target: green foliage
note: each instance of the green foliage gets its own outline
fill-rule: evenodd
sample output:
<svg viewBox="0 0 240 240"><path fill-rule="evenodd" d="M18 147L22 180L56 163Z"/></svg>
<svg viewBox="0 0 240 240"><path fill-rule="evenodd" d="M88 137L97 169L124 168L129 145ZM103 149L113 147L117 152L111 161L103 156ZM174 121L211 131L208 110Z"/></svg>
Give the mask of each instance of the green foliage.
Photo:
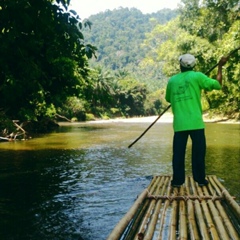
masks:
<svg viewBox="0 0 240 240"><path fill-rule="evenodd" d="M122 117L123 116L120 110L121 109L115 108L111 108L110 111L110 117Z"/></svg>
<svg viewBox="0 0 240 240"><path fill-rule="evenodd" d="M239 20L237 20L237 1L229 1L223 0L215 1L207 0L203 1L193 0L188 1L182 0L184 4L180 10L180 16L164 25L156 25L154 29L147 37L145 44L149 51L145 61L151 64L155 64L160 61L163 73L170 77L172 75L179 72L179 67L178 58L180 55L188 52L196 56L197 60L197 65L195 70L199 71L206 72L219 61L220 57L229 53L233 50L239 47ZM223 71L223 86L222 91L207 93L204 98L209 101L204 103L204 109L209 108L230 116L239 111L239 67L238 54L236 51L231 57L229 61L226 65ZM210 77L215 78L216 74L216 69L210 73Z"/></svg>
<svg viewBox="0 0 240 240"><path fill-rule="evenodd" d="M0 106L10 118L24 119L35 118L39 119L50 114L43 111L59 106L70 95L79 94L79 90L78 85L82 84L82 79L86 77L88 73L88 62L87 57L91 57L96 48L89 44L85 44L83 35L81 31L82 26L79 17L72 12L67 12L68 1L60 0L56 2L64 3L64 8L54 4L49 0L36 1L32 0L12 1L2 0L0 4L0 38L1 42L0 55L0 63L1 67L0 78L0 91L1 99Z"/></svg>
<svg viewBox="0 0 240 240"><path fill-rule="evenodd" d="M90 121L95 120L95 118L93 114L89 113L87 113L86 116L86 121Z"/></svg>
<svg viewBox="0 0 240 240"><path fill-rule="evenodd" d="M12 132L16 129L13 123L13 121L8 118L3 111L0 111L0 130L1 130L0 134L1 136L5 136Z"/></svg>
<svg viewBox="0 0 240 240"><path fill-rule="evenodd" d="M134 8L129 9L127 8L121 8L111 11L107 11L89 17L89 19L92 23L91 31L85 29L84 34L86 39L98 48L97 56L96 60L92 59L89 64L93 67L100 65L109 70L117 71L124 70L130 72L133 77L147 84L148 84L149 80L156 80L154 84L160 85L162 77L160 69L153 69L152 66L146 66L141 64L141 62L144 58L148 50L141 47L146 34L152 30L156 24L165 23L177 15L177 11L168 9L162 10L156 13L148 14L144 14L140 11ZM154 83L154 81L150 82Z"/></svg>
<svg viewBox="0 0 240 240"><path fill-rule="evenodd" d="M62 106L58 108L58 114L65 117L69 119L75 119L75 121L82 121L86 120L86 108L87 104L85 100L83 99L78 98L74 96L75 97L68 97L67 99Z"/></svg>
<svg viewBox="0 0 240 240"><path fill-rule="evenodd" d="M167 104L164 98L164 91L168 78L179 71L178 56L189 51L197 57L196 71L206 72L219 60L222 55L227 54L239 46L239 31L238 6L236 0L182 0L183 6L177 11L165 9L153 14L143 14L137 9L122 8L97 14L82 22L79 17L73 10L68 11L69 0L58 0L54 3L50 0L36 1L32 0L12 1L2 0L0 4L0 67L0 108L5 117L22 120L34 120L38 121L44 118L51 118L57 114L76 120L92 120L98 117L107 118L123 116L134 116L158 114ZM239 111L240 97L240 68L237 51L231 57L224 70L223 90L204 94L203 103L203 109L214 109L225 114L232 115ZM216 74L215 70L209 74L213 79ZM98 47L97 58L90 60L96 53Z"/></svg>
<svg viewBox="0 0 240 240"><path fill-rule="evenodd" d="M120 80L119 83L119 90L117 94L116 93L116 97L118 100L118 105L121 109L122 112L127 116L140 116L145 114L144 105L144 103L146 99L147 93L147 89L145 84L140 83L134 79L126 77L126 78Z"/></svg>
<svg viewBox="0 0 240 240"><path fill-rule="evenodd" d="M112 75L109 71L105 71L99 67L91 71L89 76L91 84L89 84L85 96L89 105L86 109L88 112L92 112L96 117L101 117L105 118L120 116L135 116L144 114L144 102L146 98L147 92L146 85L141 83L135 79L130 77L126 72L120 72L116 75Z"/></svg>
<svg viewBox="0 0 240 240"><path fill-rule="evenodd" d="M147 97L144 106L146 114L147 115L157 115L161 113L163 109L165 109L169 104L165 99L165 89L158 89L158 90L147 95Z"/></svg>
<svg viewBox="0 0 240 240"><path fill-rule="evenodd" d="M112 84L113 76L111 75L109 71L105 71L101 68L99 67L92 70L91 71L89 75L89 83L85 91L85 98L87 99L89 106L91 110L94 114L98 114L100 109L104 108L103 107L107 109L114 105L114 91L112 88Z"/></svg>

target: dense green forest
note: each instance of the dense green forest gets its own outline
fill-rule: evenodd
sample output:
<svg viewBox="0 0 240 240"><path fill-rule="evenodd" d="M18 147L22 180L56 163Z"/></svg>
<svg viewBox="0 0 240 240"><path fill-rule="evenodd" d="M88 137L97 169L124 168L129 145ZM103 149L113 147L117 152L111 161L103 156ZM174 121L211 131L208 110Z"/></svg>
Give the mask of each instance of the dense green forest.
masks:
<svg viewBox="0 0 240 240"><path fill-rule="evenodd" d="M113 11L109 11L91 16L89 19L93 24L91 30L87 29L84 32L85 39L87 40L98 48L97 55L97 59L90 60L90 64L93 68L99 65L105 69L111 70L112 72L125 70L124 71L129 73L138 80L147 84L151 88L159 88L159 86L165 86L166 80L162 74L160 69L152 66L146 66L140 64L146 56L149 50L148 48L144 47L144 41L146 38L146 34L150 33L154 28L157 25L166 23L172 19L176 18L178 14L177 10L164 9L156 13L148 14L143 14L140 10L133 8L130 9L126 8L121 8Z"/></svg>
<svg viewBox="0 0 240 240"><path fill-rule="evenodd" d="M169 77L179 71L178 56L184 53L189 52L196 56L198 63L195 70L205 72L217 63L221 56L229 53L239 47L239 5L237 0L183 0L180 8L176 10L165 9L152 14L144 14L136 9L122 8L103 12L92 16L87 20L82 20L75 11L68 9L71 0L43 0L39 1L31 0L12 1L0 0L0 20L1 34L0 63L1 67L0 74L0 136L8 136L14 132L16 127L26 133L25 130L40 132L46 130L44 123L48 123L52 120L58 120L81 121L98 118L125 117L155 115L161 112L167 105L164 99L166 83ZM203 93L203 104L204 110L222 114L232 118L239 118L240 68L238 51L234 51L224 70L224 81L222 90L217 92ZM213 70L209 75L214 78L217 71Z"/></svg>

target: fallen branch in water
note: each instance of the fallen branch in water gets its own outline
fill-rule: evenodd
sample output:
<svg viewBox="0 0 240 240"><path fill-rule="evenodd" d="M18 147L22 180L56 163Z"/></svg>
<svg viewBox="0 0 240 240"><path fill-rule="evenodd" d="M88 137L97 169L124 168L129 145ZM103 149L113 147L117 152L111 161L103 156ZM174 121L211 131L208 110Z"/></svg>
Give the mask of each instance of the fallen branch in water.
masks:
<svg viewBox="0 0 240 240"><path fill-rule="evenodd" d="M69 122L73 122L71 120L64 116L60 115L56 113L55 116L60 118L64 119Z"/></svg>
<svg viewBox="0 0 240 240"><path fill-rule="evenodd" d="M15 141L18 137L23 135L22 141L23 140L27 139L26 138L26 131L16 122L19 122L19 120L12 120L13 124L16 128L16 132L13 132L9 134L8 133L7 129L4 129L2 133L4 134L4 136L0 136L0 140L5 141Z"/></svg>

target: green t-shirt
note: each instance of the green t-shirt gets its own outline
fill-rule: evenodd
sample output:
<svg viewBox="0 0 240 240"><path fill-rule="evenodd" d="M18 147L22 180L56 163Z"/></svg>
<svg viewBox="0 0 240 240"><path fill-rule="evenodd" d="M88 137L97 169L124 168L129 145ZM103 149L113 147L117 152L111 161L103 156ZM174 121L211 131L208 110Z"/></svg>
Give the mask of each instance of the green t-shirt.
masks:
<svg viewBox="0 0 240 240"><path fill-rule="evenodd" d="M203 89L209 91L215 89L217 90L222 89L220 83L216 80L210 78L200 72L190 71L186 71L173 76L169 80L167 87L165 99L171 103L172 111L174 116L173 125L174 131L181 131L188 130L201 129L205 128L202 116L201 95L201 90Z"/></svg>

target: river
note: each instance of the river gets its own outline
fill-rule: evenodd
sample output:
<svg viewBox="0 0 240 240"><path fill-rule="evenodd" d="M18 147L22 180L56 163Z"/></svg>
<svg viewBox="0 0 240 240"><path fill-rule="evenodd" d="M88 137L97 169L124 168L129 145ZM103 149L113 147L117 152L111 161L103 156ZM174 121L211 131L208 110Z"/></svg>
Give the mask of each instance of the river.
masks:
<svg viewBox="0 0 240 240"><path fill-rule="evenodd" d="M99 123L79 123L70 125L64 124L55 132L37 137L27 141L5 142L0 143L0 240L76 240L105 240L117 223L131 207L137 197L149 184L153 175L172 175L171 162L172 140L173 132L171 123L158 122L134 145L130 148L127 147L149 126L149 122L109 122ZM216 175L231 194L240 202L240 133L239 124L227 124L206 123L207 146L206 165L206 173L210 175ZM191 142L189 139L186 154L186 174L191 174Z"/></svg>

